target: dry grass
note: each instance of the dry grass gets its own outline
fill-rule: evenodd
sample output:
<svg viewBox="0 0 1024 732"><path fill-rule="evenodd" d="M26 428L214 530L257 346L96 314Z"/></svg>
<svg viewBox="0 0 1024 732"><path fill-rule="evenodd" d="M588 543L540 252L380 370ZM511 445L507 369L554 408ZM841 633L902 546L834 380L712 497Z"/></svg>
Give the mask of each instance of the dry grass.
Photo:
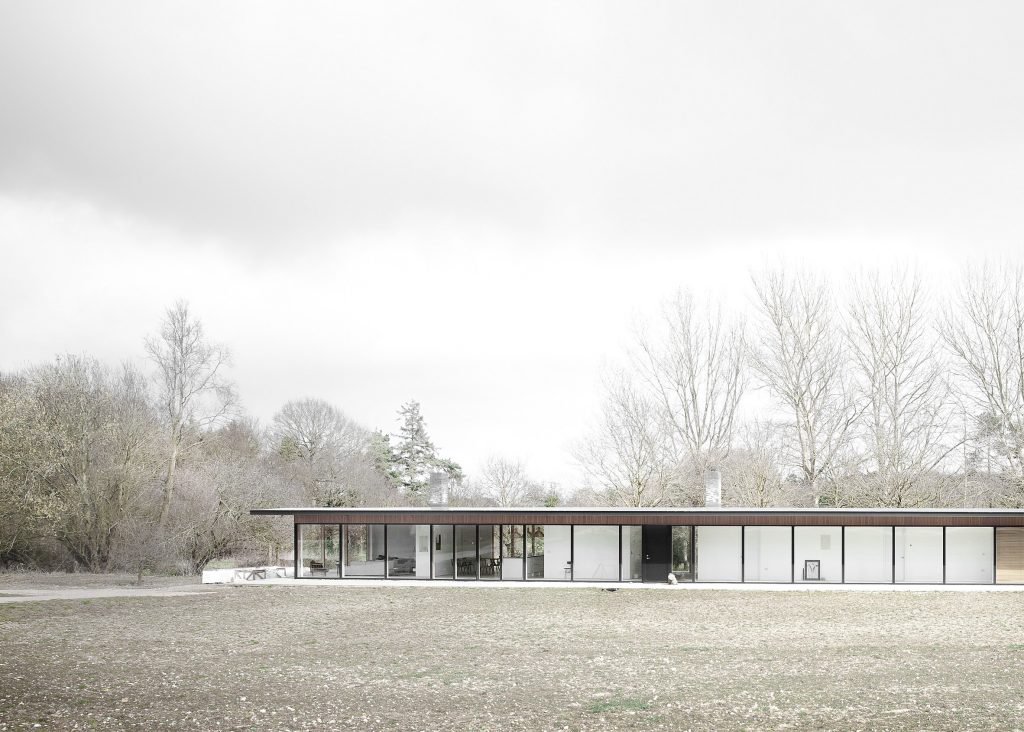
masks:
<svg viewBox="0 0 1024 732"><path fill-rule="evenodd" d="M322 587L226 587L212 595L151 599L116 599L0 605L0 731L42 725L41 729L393 729L397 730L680 729L1008 729L1024 727L1024 593L805 593L705 591L654 592L581 589L358 588L328 583Z"/></svg>

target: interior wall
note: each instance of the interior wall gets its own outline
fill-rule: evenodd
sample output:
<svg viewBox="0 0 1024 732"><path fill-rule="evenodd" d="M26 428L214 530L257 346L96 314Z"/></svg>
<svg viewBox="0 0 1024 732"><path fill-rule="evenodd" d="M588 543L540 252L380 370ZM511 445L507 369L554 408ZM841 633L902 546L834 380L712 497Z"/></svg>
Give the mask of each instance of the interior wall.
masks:
<svg viewBox="0 0 1024 732"><path fill-rule="evenodd" d="M619 580L619 526L576 526L574 530L573 573L573 578L580 580Z"/></svg>
<svg viewBox="0 0 1024 732"><path fill-rule="evenodd" d="M454 579L454 547L453 543L454 537L453 526L434 526L432 539L433 551L433 578Z"/></svg>
<svg viewBox="0 0 1024 732"><path fill-rule="evenodd" d="M792 563L791 526L749 526L745 528L744 545L744 580L752 582L789 582L792 577Z"/></svg>
<svg viewBox="0 0 1024 732"><path fill-rule="evenodd" d="M571 556L571 527L567 525L544 525L544 579L568 580L566 569L570 566Z"/></svg>
<svg viewBox="0 0 1024 732"><path fill-rule="evenodd" d="M796 526L794 530L794 569L793 576L795 582L804 582L803 576L806 560L820 560L820 583L838 583L842 581L842 534L841 527L818 527Z"/></svg>
<svg viewBox="0 0 1024 732"><path fill-rule="evenodd" d="M858 526L845 527L845 583L890 583L893 579L893 548L892 527Z"/></svg>
<svg viewBox="0 0 1024 732"><path fill-rule="evenodd" d="M895 579L896 583L933 583L938 584L943 582L942 538L943 531L942 527L895 527L895 550L896 554Z"/></svg>
<svg viewBox="0 0 1024 732"><path fill-rule="evenodd" d="M993 527L946 527L946 582L953 584L988 584L993 582Z"/></svg>
<svg viewBox="0 0 1024 732"><path fill-rule="evenodd" d="M415 576L418 578L430 578L430 546L431 534L429 525L416 525L416 549L415 553L416 561L416 567Z"/></svg>
<svg viewBox="0 0 1024 732"><path fill-rule="evenodd" d="M698 526L696 543L697 561L697 582L716 582L721 581L738 582L742 580L741 537L742 526Z"/></svg>

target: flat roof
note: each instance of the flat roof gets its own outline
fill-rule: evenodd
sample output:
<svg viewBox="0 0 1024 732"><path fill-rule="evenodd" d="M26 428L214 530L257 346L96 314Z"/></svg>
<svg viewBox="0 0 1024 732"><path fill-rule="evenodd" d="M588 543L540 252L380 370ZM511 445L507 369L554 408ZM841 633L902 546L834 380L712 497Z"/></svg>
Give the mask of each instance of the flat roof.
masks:
<svg viewBox="0 0 1024 732"><path fill-rule="evenodd" d="M1024 509L1002 508L876 508L801 507L785 508L781 507L759 508L737 507L513 507L303 507L281 508L257 508L249 510L251 515L288 515L306 513L422 513L434 514L476 512L512 513L521 512L602 514L606 513L737 513L750 514L801 513L837 513L860 514L888 513L953 514L1004 514L1009 515L1024 514Z"/></svg>
<svg viewBox="0 0 1024 732"><path fill-rule="evenodd" d="M935 526L961 527L1010 526L1024 527L1024 509L992 508L806 508L686 507L626 508L622 507L321 507L257 508L250 511L252 515L275 516L292 516L295 523L326 524L378 524L497 525L640 525L763 526Z"/></svg>

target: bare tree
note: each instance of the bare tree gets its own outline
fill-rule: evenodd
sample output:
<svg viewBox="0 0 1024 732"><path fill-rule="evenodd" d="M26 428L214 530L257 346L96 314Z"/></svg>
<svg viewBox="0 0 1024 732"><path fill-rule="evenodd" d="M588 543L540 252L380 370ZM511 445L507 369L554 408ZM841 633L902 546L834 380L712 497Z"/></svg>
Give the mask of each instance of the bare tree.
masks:
<svg viewBox="0 0 1024 732"><path fill-rule="evenodd" d="M824 282L805 275L788 277L781 271L767 271L753 280L761 318L760 341L752 351L752 364L761 382L791 415L792 441L796 448L788 459L799 472L816 505L821 502L822 482L849 446L851 432L860 412L846 372L847 359L828 288Z"/></svg>
<svg viewBox="0 0 1024 732"><path fill-rule="evenodd" d="M688 463L690 469L699 479L706 469L724 460L729 452L737 410L746 386L744 329L741 322L727 323L719 306L706 308L703 312L696 308L691 293L679 293L673 301L664 307L662 323L664 330L660 337L644 329L638 335L634 360L641 378L658 410L674 453L680 462Z"/></svg>
<svg viewBox="0 0 1024 732"><path fill-rule="evenodd" d="M942 338L955 358L956 370L969 386L967 394L980 431L990 436L1005 476L1006 489L1001 501L1015 505L1024 505L1024 270L1021 266L996 268L987 265L966 271L955 302L945 308L940 328Z"/></svg>
<svg viewBox="0 0 1024 732"><path fill-rule="evenodd" d="M365 449L369 441L368 431L331 404L322 399L307 398L287 402L273 417L274 433L283 450L294 450L297 458L311 465L323 458L351 454Z"/></svg>
<svg viewBox="0 0 1024 732"><path fill-rule="evenodd" d="M224 372L230 356L224 346L208 343L201 322L191 316L187 303L179 301L167 310L158 336L147 338L145 344L147 353L157 368L156 383L168 433L168 450L158 524L160 528L165 526L174 495L176 469L180 457L198 445L204 433L229 415L236 402L234 388L226 379Z"/></svg>
<svg viewBox="0 0 1024 732"><path fill-rule="evenodd" d="M274 417L272 431L279 455L293 468L295 476L304 486L307 499L317 505L337 506L361 504L367 481L384 481L372 468L372 457L370 453L371 433L335 407L322 399L307 398L287 402Z"/></svg>
<svg viewBox="0 0 1024 732"><path fill-rule="evenodd" d="M854 281L848 336L865 408L863 414L866 472L858 482L862 490L857 503L890 507L908 507L938 504L946 492L944 483L954 479L947 473L940 475L939 469L961 445L954 426L955 408L942 360L938 356L927 319L927 311L919 276L899 271L884 283L877 271Z"/></svg>
<svg viewBox="0 0 1024 732"><path fill-rule="evenodd" d="M589 481L593 482L609 504L637 507L662 505L670 501L670 482L675 462L672 457L658 406L638 391L623 374L618 374L607 381L606 399L600 420L593 434L576 446L574 452Z"/></svg>
<svg viewBox="0 0 1024 732"><path fill-rule="evenodd" d="M756 420L738 427L736 444L723 468L723 501L728 505L744 507L767 507L793 505L792 487L785 479L782 470L786 455L784 443L784 430L772 422Z"/></svg>
<svg viewBox="0 0 1024 732"><path fill-rule="evenodd" d="M484 495L493 501L497 506L506 507L521 505L531 487L531 481L528 476L522 461L493 456L486 460L481 470L479 479Z"/></svg>

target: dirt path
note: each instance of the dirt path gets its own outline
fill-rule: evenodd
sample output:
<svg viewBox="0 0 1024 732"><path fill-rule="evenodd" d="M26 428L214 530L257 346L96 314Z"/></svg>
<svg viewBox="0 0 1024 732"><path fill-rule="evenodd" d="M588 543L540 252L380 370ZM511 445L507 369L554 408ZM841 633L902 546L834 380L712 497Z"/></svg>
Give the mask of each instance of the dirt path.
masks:
<svg viewBox="0 0 1024 732"><path fill-rule="evenodd" d="M16 588L9 592L0 590L0 604L53 600L78 600L123 597L170 597L211 594L215 594L215 590L201 589L195 585L183 585L157 588L110 588L78 589L54 587L39 589Z"/></svg>

